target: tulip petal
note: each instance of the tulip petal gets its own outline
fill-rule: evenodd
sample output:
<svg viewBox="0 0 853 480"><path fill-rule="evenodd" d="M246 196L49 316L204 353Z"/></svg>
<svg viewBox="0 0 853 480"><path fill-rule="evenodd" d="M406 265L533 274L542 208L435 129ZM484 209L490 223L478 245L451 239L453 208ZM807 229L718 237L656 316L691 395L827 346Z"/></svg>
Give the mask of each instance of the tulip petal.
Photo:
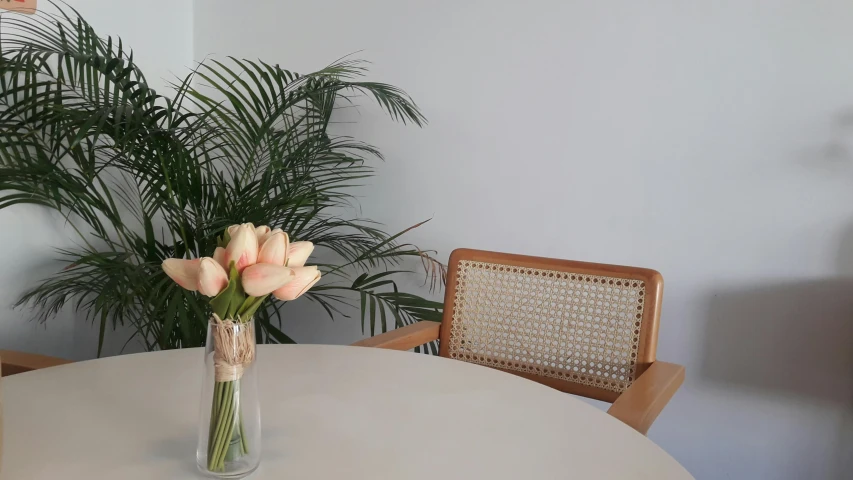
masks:
<svg viewBox="0 0 853 480"><path fill-rule="evenodd" d="M227 273L221 264L212 258L208 257L200 258L198 281L198 291L202 294L210 297L214 297L227 287L229 280Z"/></svg>
<svg viewBox="0 0 853 480"><path fill-rule="evenodd" d="M241 271L248 266L256 263L259 249L257 237L252 224L242 224L235 232L225 250L225 265L229 265L234 262L238 271Z"/></svg>
<svg viewBox="0 0 853 480"><path fill-rule="evenodd" d="M200 259L194 259L190 260L184 259L169 258L164 261L162 265L163 271L180 286L185 289L191 291L196 291L199 277L199 269Z"/></svg>
<svg viewBox="0 0 853 480"><path fill-rule="evenodd" d="M212 258L217 262L224 268L227 268L227 265L225 261L225 256L226 252L225 248L221 247L217 247L214 251Z"/></svg>
<svg viewBox="0 0 853 480"><path fill-rule="evenodd" d="M265 263L259 263L250 266L245 269L242 274L242 283L244 291L249 295L257 297L266 295L290 282L295 278L294 270L287 267Z"/></svg>
<svg viewBox="0 0 853 480"><path fill-rule="evenodd" d="M303 267L313 251L314 247L313 243L308 241L293 242L289 246L287 256L287 261L286 265L289 267Z"/></svg>
<svg viewBox="0 0 853 480"><path fill-rule="evenodd" d="M306 267L296 267L292 268L295 275L293 280L281 287L276 289L272 292L274 296L280 300L287 301L291 301L298 298L316 284L321 279L321 274L315 265Z"/></svg>
<svg viewBox="0 0 853 480"><path fill-rule="evenodd" d="M255 233L261 246L266 239L266 236L271 230L269 226L263 225L265 226L261 226L255 227Z"/></svg>
<svg viewBox="0 0 853 480"><path fill-rule="evenodd" d="M268 232L261 237L259 237L259 245L263 245L271 236L277 233L284 233L279 227Z"/></svg>
<svg viewBox="0 0 853 480"><path fill-rule="evenodd" d="M284 266L285 264L288 248L289 240L286 233L280 231L271 235L263 244L260 249L258 257L258 263L265 263Z"/></svg>
<svg viewBox="0 0 853 480"><path fill-rule="evenodd" d="M250 227L253 231L256 227L251 223L245 223L243 224L238 224L230 225L227 229L229 236L233 237L238 229L241 227Z"/></svg>

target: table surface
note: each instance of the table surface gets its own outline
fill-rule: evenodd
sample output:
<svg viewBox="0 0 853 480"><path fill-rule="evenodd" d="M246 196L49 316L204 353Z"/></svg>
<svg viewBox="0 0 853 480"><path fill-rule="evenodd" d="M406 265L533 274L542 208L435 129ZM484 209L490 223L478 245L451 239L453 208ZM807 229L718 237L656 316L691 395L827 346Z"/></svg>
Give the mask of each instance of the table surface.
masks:
<svg viewBox="0 0 853 480"><path fill-rule="evenodd" d="M250 479L513 479L692 479L681 466L651 441L605 413L573 397L528 380L481 366L420 354L355 347L296 345L258 347L263 438L261 466ZM201 348L121 356L67 365L3 378L5 435L2 479L176 479L201 477L195 462L197 423L203 362Z"/></svg>

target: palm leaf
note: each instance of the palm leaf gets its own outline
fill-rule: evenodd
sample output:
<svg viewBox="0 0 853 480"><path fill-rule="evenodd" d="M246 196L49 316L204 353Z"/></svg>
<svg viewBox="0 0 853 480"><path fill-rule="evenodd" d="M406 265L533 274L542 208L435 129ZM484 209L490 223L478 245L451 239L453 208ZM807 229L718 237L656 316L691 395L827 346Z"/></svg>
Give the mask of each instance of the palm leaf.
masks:
<svg viewBox="0 0 853 480"><path fill-rule="evenodd" d="M327 281L305 296L323 307L330 317L346 316L344 305L358 306L371 334L418 321L440 319L441 304L398 289L397 280L420 262L432 291L443 284L445 268L425 251L399 240L412 228L390 235L369 219L341 216L358 202L352 191L375 173L371 163L383 158L377 148L349 137L332 135L328 129L338 108L354 106L356 97L372 99L394 120L421 126L427 122L415 103L402 89L383 83L362 81L367 64L347 57L313 73L299 74L265 62L232 58L202 62L186 76L173 82L168 96L152 90L129 50L119 38L101 37L74 9L57 3L58 15L2 15L0 26L0 209L26 203L56 209L74 228L83 247L59 252L65 268L26 293L17 304L35 306L35 318L44 322L70 303L98 325L100 340L107 329L129 324L148 350L202 346L209 312L205 300L172 284L159 268L164 258L209 256L225 226L246 221L284 229L295 240L311 240L330 261L320 266ZM263 342L292 343L282 319L282 303L257 312L258 338Z"/></svg>

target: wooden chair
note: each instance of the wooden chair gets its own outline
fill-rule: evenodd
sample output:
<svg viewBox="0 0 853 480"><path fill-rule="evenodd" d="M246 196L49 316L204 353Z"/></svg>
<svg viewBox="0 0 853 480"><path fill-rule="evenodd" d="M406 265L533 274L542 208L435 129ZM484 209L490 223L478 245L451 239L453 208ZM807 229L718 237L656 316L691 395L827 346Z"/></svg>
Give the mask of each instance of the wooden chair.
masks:
<svg viewBox="0 0 853 480"><path fill-rule="evenodd" d="M49 356L12 351L0 350L0 378L16 374L49 367L71 363L71 361ZM2 391L0 388L0 468L2 468L3 436L3 416Z"/></svg>
<svg viewBox="0 0 853 480"><path fill-rule="evenodd" d="M613 403L607 412L644 435L683 382L686 370L680 365L656 361L656 350L663 284L662 276L654 270L462 249L450 254L443 322L420 322L353 344L359 346L404 350L438 339L441 356L491 367L537 381L562 391Z"/></svg>
<svg viewBox="0 0 853 480"><path fill-rule="evenodd" d="M49 356L14 351L0 350L0 366L2 369L2 376L7 376L39 369L71 363L72 361Z"/></svg>

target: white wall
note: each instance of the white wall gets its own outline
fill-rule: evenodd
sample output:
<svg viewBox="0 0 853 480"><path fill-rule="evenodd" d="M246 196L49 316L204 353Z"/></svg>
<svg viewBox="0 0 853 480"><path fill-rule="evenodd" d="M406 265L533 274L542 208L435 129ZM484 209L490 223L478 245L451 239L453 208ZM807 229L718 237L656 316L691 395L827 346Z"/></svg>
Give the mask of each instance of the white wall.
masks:
<svg viewBox="0 0 853 480"><path fill-rule="evenodd" d="M453 248L463 246L657 268L667 278L659 357L687 365L688 382L649 434L699 478L846 478L853 449L853 123L852 3L842 1L544 1L511 2L378 0L315 2L257 2L238 10L228 0L170 2L168 11L134 1L70 0L102 33L122 35L154 84L208 54L261 58L301 71L314 70L352 51L374 62L371 78L403 86L420 104L432 123L422 130L392 124L367 105L347 131L380 147L390 159L363 198L364 213L396 230L433 216L433 221L408 237L445 259ZM0 305L9 306L23 290L54 270L53 247L67 245L59 218L38 209L0 210L0 243L6 248ZM80 358L93 356L96 332L69 312L45 327L27 322L27 312L4 309L0 318L0 346ZM361 335L355 320L330 321L297 308L287 329L300 341L346 343ZM115 335L108 351L113 354L124 339ZM24 228L28 239L9 233Z"/></svg>
<svg viewBox="0 0 853 480"><path fill-rule="evenodd" d="M23 292L63 266L55 261L57 247L70 247L73 233L65 229L61 216L41 208L27 206L0 210L0 222L4 227L0 233L0 242L5 252L0 279L0 349L12 349L56 355L72 359L94 358L97 348L97 330L67 307L55 320L43 325L30 321L31 315L28 310L12 309L14 303ZM192 0L168 1L168 8L154 8L151 3L128 0L65 0L75 8L103 35L119 35L134 51L136 60L155 89L165 92L167 82L176 74L185 75L192 62ZM132 331L128 330L108 336L105 342L105 354L117 354ZM40 1L40 10L55 11L47 1Z"/></svg>
<svg viewBox="0 0 853 480"><path fill-rule="evenodd" d="M848 1L544 1L431 1L379 0L307 2L256 2L239 10L231 0L210 0L194 10L194 58L212 54L259 58L301 71L313 70L351 52L374 62L371 78L404 87L419 102L431 123L423 130L393 125L368 106L348 132L378 145L389 158L363 200L365 214L397 230L429 216L435 220L408 237L420 246L437 249L444 260L453 248L464 246L557 257L653 267L663 272L667 283L658 357L687 365L688 382L649 434L699 479L760 479L848 478L853 448L853 79L853 5ZM291 331L301 341L349 342L359 335L356 322L294 316Z"/></svg>

